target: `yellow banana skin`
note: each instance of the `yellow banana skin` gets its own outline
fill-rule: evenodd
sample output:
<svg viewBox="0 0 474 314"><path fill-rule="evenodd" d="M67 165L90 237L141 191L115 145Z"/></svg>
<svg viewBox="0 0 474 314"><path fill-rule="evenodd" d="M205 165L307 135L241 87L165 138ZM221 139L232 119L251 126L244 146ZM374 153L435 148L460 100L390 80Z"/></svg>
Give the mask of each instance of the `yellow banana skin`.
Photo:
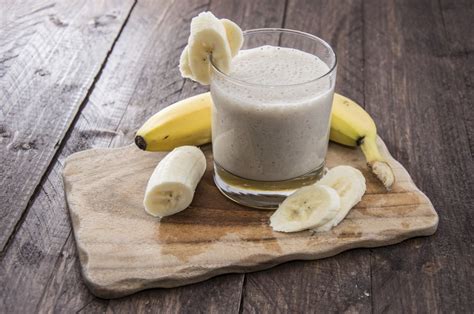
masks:
<svg viewBox="0 0 474 314"><path fill-rule="evenodd" d="M137 132L135 138L136 145L141 149L149 151L170 151L177 147L185 145L202 145L211 142L211 107L212 101L209 91L180 101L161 110L150 118L145 123Z"/></svg>
<svg viewBox="0 0 474 314"><path fill-rule="evenodd" d="M212 101L209 91L180 101L163 109L150 118L136 133L135 142L139 148L149 151L169 151L177 147L185 145L201 145L211 142L211 113ZM352 100L335 92L331 117L330 140L345 145L355 147L360 146L366 158L368 164L376 176L380 179L387 189L390 189L394 182L394 177L392 169L380 153L376 144L377 132L374 121L365 110Z"/></svg>
<svg viewBox="0 0 474 314"><path fill-rule="evenodd" d="M373 120L364 109L353 101L339 94L335 93L334 96L331 117L331 134L330 139L339 143L350 146L357 146L360 139L368 135L375 136L376 134L376 127Z"/></svg>
<svg viewBox="0 0 474 314"><path fill-rule="evenodd" d="M368 113L356 103L350 99L339 94L335 93L333 102L333 106L331 116L330 139L335 142L349 146L360 146L366 158L368 164L372 171L384 185L387 189L391 188L394 182L394 175L390 166L387 162L381 155L376 144L377 132L375 123Z"/></svg>

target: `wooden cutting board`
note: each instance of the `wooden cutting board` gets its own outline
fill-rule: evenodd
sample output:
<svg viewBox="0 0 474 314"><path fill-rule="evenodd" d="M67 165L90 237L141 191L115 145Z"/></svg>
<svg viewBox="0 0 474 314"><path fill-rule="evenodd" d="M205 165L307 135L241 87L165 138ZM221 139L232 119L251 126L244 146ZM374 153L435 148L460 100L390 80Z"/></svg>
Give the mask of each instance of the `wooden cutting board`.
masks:
<svg viewBox="0 0 474 314"><path fill-rule="evenodd" d="M331 167L342 164L352 165L362 171L367 181L367 192L360 203L353 209L342 223L329 232L317 233L310 231L287 234L274 232L267 224L272 211L257 210L239 206L221 195L213 183L212 174L212 154L209 147L204 148L208 162L208 168L198 187L191 207L178 214L159 220L145 213L142 202L147 181L153 170L164 154L139 151L134 145L115 149L94 149L73 154L67 160L63 172L66 194L84 280L95 295L105 298L115 298L153 287L175 287L200 281L224 273L262 270L287 261L325 258L353 248L382 246L397 243L411 237L432 235L436 230L438 222L437 214L428 198L415 186L406 170L390 156L383 142L379 140L380 150L388 159L395 172L396 182L391 192L387 193L383 187L367 169L363 156L359 151L330 143L326 166Z"/></svg>

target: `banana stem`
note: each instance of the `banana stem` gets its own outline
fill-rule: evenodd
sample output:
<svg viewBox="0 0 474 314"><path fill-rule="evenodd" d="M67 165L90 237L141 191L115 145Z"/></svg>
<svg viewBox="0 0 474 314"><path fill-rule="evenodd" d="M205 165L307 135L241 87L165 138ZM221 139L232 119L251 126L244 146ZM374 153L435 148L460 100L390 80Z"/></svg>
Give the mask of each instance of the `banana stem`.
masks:
<svg viewBox="0 0 474 314"><path fill-rule="evenodd" d="M365 156L368 163L370 164L376 161L385 161L385 160L381 155L378 149L375 138L366 136L361 142L360 146Z"/></svg>
<svg viewBox="0 0 474 314"><path fill-rule="evenodd" d="M135 138L135 143L139 149L146 150L147 145L145 139L141 136L137 135Z"/></svg>
<svg viewBox="0 0 474 314"><path fill-rule="evenodd" d="M361 142L360 146L366 158L368 164L372 171L382 183L383 183L387 190L390 190L395 180L394 174L392 169L386 160L382 156L379 151L377 146L375 137L365 137Z"/></svg>

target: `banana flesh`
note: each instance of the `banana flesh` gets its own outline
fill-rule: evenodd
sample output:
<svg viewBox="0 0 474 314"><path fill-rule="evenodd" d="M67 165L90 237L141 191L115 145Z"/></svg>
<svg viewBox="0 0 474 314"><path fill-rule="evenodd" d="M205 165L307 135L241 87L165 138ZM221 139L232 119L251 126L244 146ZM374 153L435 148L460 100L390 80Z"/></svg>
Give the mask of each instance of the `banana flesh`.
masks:
<svg viewBox="0 0 474 314"><path fill-rule="evenodd" d="M204 155L200 149L194 146L182 146L175 149L159 162L148 182L143 203L145 208L146 212L155 217L165 217L179 212L185 209L191 204L196 187L205 172L206 166L206 160Z"/></svg>
<svg viewBox="0 0 474 314"><path fill-rule="evenodd" d="M180 56L179 67L180 72L182 77L187 78L191 78L192 76L192 72L189 63L189 56L188 47L186 46L183 50Z"/></svg>
<svg viewBox="0 0 474 314"><path fill-rule="evenodd" d="M228 73L230 69L230 64L233 56L237 54L241 47L243 42L243 35L239 26L230 20L224 19L219 20L210 12L201 12L198 16L193 18L191 22L191 30L187 45L181 55L179 68L182 76L193 80L207 86L210 82L211 70L211 60L221 72Z"/></svg>
<svg viewBox="0 0 474 314"><path fill-rule="evenodd" d="M333 219L336 215L340 207L340 198L335 190L330 187L321 185L320 186L310 185L299 189L284 200L279 207L270 218L270 225L275 231L284 232L294 232L318 227L325 224Z"/></svg>
<svg viewBox="0 0 474 314"><path fill-rule="evenodd" d="M366 190L365 178L359 170L349 166L338 166L333 168L319 181L314 185L301 188L285 199L278 209L270 218L270 224L275 231L286 232L294 232L309 229L313 229L318 232L328 231L340 223L354 206L360 201Z"/></svg>
<svg viewBox="0 0 474 314"><path fill-rule="evenodd" d="M225 29L228 43L230 47L231 55L232 57L236 56L243 44L243 35L242 31L238 25L232 21L227 19L222 19L220 20Z"/></svg>
<svg viewBox="0 0 474 314"><path fill-rule="evenodd" d="M357 169L350 166L343 166L345 165L332 168L328 172L323 178L316 183L316 185L323 185L328 186L336 190L341 200L340 207L335 217L325 224L317 228L316 231L327 231L338 225L346 216L349 212L362 198L366 190L366 180L362 173Z"/></svg>

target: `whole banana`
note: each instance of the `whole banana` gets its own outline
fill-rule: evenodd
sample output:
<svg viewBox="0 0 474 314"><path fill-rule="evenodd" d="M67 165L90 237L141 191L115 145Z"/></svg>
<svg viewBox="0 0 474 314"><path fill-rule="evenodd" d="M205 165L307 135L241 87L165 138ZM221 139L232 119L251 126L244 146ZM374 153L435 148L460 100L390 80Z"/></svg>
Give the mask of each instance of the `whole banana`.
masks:
<svg viewBox="0 0 474 314"><path fill-rule="evenodd" d="M136 133L135 142L140 149L151 151L169 151L177 147L185 145L201 145L211 142L211 109L212 101L209 91L180 101L163 109L150 118ZM384 185L389 190L394 182L394 175L390 166L380 153L376 143L377 133L374 121L364 109L350 99L335 93L331 117L330 140L345 145L355 147L360 146L372 171Z"/></svg>

